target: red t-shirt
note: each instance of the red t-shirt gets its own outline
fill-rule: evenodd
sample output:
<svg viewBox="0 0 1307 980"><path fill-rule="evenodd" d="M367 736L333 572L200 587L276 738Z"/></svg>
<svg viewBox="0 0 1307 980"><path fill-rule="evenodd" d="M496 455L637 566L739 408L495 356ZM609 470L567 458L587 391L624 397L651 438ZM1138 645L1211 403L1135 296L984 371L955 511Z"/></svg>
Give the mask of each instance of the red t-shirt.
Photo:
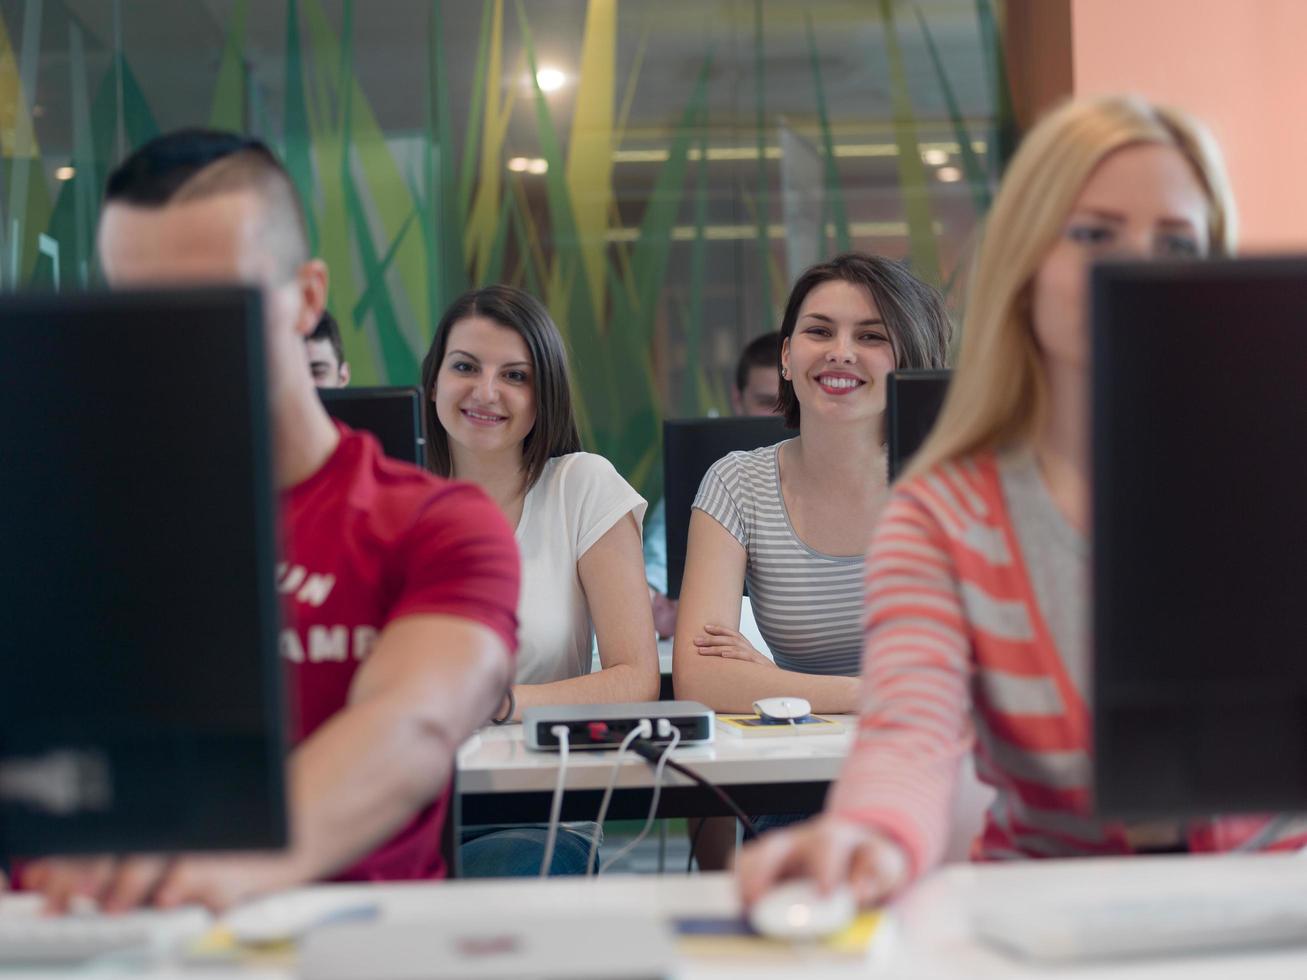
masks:
<svg viewBox="0 0 1307 980"><path fill-rule="evenodd" d="M292 743L299 744L345 705L353 676L385 625L410 614L449 614L489 626L515 651L519 566L513 533L499 509L481 490L469 484L446 480L384 456L373 436L340 426L340 445L320 470L283 494L284 557L276 572L284 606L280 649L287 668ZM379 848L337 876L338 880L383 881L441 878L445 873L439 835L448 808L449 789Z"/></svg>

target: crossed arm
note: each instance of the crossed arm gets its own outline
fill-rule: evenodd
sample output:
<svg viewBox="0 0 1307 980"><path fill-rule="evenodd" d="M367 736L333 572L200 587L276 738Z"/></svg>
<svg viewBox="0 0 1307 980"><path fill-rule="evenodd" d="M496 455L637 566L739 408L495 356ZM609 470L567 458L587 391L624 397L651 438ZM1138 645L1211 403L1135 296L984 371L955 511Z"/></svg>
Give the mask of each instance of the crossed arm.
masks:
<svg viewBox="0 0 1307 980"><path fill-rule="evenodd" d="M744 548L722 525L702 511L693 510L690 521L685 572L682 585L673 656L674 683L678 697L697 700L720 712L750 712L755 699L779 696L801 697L809 701L814 711L833 713L855 712L859 683L856 677L815 675L781 669L753 648L738 632L747 555Z"/></svg>
<svg viewBox="0 0 1307 980"><path fill-rule="evenodd" d="M44 893L53 909L63 910L74 895L95 897L110 912L149 903L167 906L198 902L219 910L252 896L327 877L345 868L389 838L442 792L450 777L456 748L493 713L510 675L511 659L503 640L487 626L454 616L421 614L402 617L389 624L353 680L347 705L293 752L288 762L288 801L292 846L277 856L208 856L52 859L35 862L23 871L22 885Z"/></svg>

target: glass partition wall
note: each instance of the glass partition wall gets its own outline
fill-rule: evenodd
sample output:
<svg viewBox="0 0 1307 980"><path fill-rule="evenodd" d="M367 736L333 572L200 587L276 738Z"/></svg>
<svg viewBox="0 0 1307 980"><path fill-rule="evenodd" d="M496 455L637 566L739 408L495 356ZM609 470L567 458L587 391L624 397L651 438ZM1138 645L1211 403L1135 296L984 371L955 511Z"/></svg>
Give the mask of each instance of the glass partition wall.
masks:
<svg viewBox="0 0 1307 980"><path fill-rule="evenodd" d="M495 282L516 284L544 298L569 343L587 448L604 453L650 499L660 496L660 419L725 412L736 354L751 337L776 328L788 285L803 266L851 247L901 258L955 296L956 275L1011 139L995 0L0 0L0 288L77 288L98 281L93 244L100 193L108 170L144 139L181 126L210 125L258 135L281 153L303 198L315 249L331 266L330 307L341 323L356 384L411 384L442 309L466 287Z"/></svg>

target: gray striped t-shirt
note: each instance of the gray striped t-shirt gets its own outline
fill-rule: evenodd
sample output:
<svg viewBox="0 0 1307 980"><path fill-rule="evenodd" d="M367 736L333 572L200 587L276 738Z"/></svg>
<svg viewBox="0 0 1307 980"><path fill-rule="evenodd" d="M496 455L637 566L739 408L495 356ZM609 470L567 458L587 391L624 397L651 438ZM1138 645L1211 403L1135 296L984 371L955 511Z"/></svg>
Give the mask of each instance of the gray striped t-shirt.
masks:
<svg viewBox="0 0 1307 980"><path fill-rule="evenodd" d="M832 675L859 674L863 635L865 558L825 555L806 546L795 533L780 490L778 450L783 443L747 452L734 452L716 462L705 475L693 505L721 524L745 549L747 554L746 581L756 622L779 667L799 672Z"/></svg>

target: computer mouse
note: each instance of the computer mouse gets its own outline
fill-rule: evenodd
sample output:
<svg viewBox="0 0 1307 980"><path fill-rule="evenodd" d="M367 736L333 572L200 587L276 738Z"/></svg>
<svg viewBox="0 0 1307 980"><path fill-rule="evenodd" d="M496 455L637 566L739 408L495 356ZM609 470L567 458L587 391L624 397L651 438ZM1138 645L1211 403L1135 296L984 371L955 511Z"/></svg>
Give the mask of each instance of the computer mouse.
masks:
<svg viewBox="0 0 1307 980"><path fill-rule="evenodd" d="M795 697L773 697L760 699L753 703L753 708L758 715L768 721L786 722L803 718L811 713L811 705L806 699Z"/></svg>
<svg viewBox="0 0 1307 980"><path fill-rule="evenodd" d="M790 941L815 941L835 934L852 922L857 913L857 904L848 888L838 887L826 895L820 895L814 882L808 879L799 879L781 883L754 903L748 915L750 925L758 933L769 938Z"/></svg>

